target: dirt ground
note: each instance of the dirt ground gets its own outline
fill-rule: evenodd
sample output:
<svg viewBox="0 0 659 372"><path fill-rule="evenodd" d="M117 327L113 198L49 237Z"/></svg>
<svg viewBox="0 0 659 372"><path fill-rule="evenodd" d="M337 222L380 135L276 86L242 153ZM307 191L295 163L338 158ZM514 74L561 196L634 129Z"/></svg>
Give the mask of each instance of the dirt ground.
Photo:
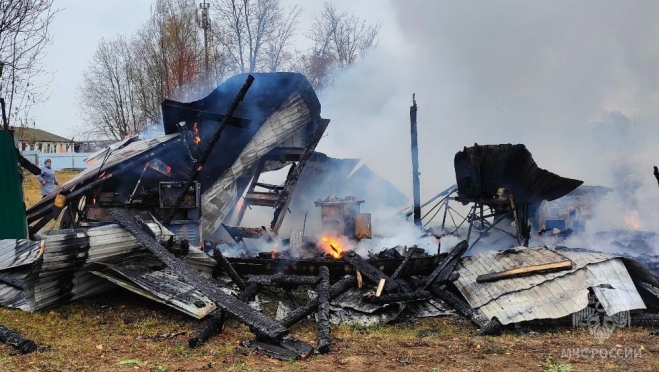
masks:
<svg viewBox="0 0 659 372"><path fill-rule="evenodd" d="M0 371L266 371L418 371L549 371L554 372L579 371L659 371L659 348L656 336L651 329L635 328L618 329L601 344L586 330L566 327L526 330L506 329L500 337L473 337L476 328L469 322L453 316L424 319L414 322L365 328L335 325L332 330L333 341L331 353L324 355L316 355L305 361L280 361L250 352L239 344L241 339L253 337L246 327L230 320L223 332L198 349L190 349L186 343L200 321L121 289L107 294L32 314L13 309L0 309L0 323L36 341L41 347L40 351L29 355L18 355L10 346L0 345ZM315 325L308 321L293 327L292 336L315 344ZM28 176L25 186L27 204L31 205L38 200L38 186L34 176ZM60 174L60 183L70 179L75 174Z"/></svg>
<svg viewBox="0 0 659 372"><path fill-rule="evenodd" d="M649 329L635 328L619 329L601 345L585 330L565 327L521 332L511 329L496 337L478 337L471 335L477 329L468 322L453 316L425 319L415 322L364 328L335 325L332 330L333 342L331 353L324 355L316 355L305 361L280 361L250 352L239 344L241 339L253 337L247 328L233 321L228 323L223 333L214 337L199 349L190 349L186 342L200 322L164 306L139 297L123 290L116 290L106 295L88 299L33 314L11 309L0 309L0 323L17 330L43 347L42 351L27 355L17 355L13 349L5 345L0 346L0 371L304 371L322 372L327 371L493 371L659 371L659 348L656 337ZM308 321L293 328L292 335L313 344L315 340L315 323Z"/></svg>

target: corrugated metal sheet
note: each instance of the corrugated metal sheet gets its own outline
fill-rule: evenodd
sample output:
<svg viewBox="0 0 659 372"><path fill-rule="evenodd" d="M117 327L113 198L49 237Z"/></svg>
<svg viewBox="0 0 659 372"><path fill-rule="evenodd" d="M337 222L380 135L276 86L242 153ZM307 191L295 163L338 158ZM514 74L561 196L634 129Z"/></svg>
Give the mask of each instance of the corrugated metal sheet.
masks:
<svg viewBox="0 0 659 372"><path fill-rule="evenodd" d="M1 241L0 246L9 248L0 253L0 270L5 274L25 283L25 288L18 288L6 283L0 283L0 305L19 308L28 311L33 311L64 303L75 299L104 292L115 287L110 282L90 273L100 263L110 264L128 259L138 260L143 254L149 254L129 232L115 224L85 229L77 229L50 231L43 234L43 240L35 242L10 240ZM147 223L159 240L166 241L172 234L157 224Z"/></svg>
<svg viewBox="0 0 659 372"><path fill-rule="evenodd" d="M263 125L244 149L230 168L226 170L218 180L202 196L202 235L207 239L215 234L230 211L236 198L236 180L246 175L257 163L261 157L276 147L304 147L309 137L309 131L308 127L318 113L310 110L306 97L300 94L294 94L275 112L267 118Z"/></svg>
<svg viewBox="0 0 659 372"><path fill-rule="evenodd" d="M645 309L645 305L635 287L622 259L599 253L564 251L558 252L545 248L519 248L511 252L503 252L489 251L479 255L463 259L456 269L460 276L455 284L471 306L478 309L490 319L496 317L502 324L506 324L537 319L553 319L567 316L588 306L588 289L592 288L605 310L610 315L626 310ZM483 274L523 267L561 261L566 259L572 260L574 267L570 270L545 274L536 274L524 277L507 279L486 283L476 283L476 277Z"/></svg>
<svg viewBox="0 0 659 372"><path fill-rule="evenodd" d="M567 194L575 189L583 183L582 181L561 177L549 171L539 168L524 145L502 144L498 145L475 145L455 154L454 164L459 193L469 198L489 198L497 194L497 188L504 187L511 191L517 202L539 203L543 200L553 200Z"/></svg>
<svg viewBox="0 0 659 372"><path fill-rule="evenodd" d="M169 306L196 318L200 319L217 309L216 304L211 300L193 287L179 280L178 276L166 269L162 270L149 270L143 262L138 265L131 264L123 265L107 265L108 270L98 270L93 273L138 294Z"/></svg>
<svg viewBox="0 0 659 372"><path fill-rule="evenodd" d="M171 141L178 141L179 134L171 134L148 140L138 141L132 143L125 147L111 153L105 163L101 161L86 169L75 177L58 188L46 198L42 199L27 211L28 215L38 210L43 206L51 203L56 194L64 190L69 191L75 186L86 180L91 179L101 172L99 172L100 166L104 170L110 169L117 164L124 162L128 163L134 157L154 149L158 146Z"/></svg>

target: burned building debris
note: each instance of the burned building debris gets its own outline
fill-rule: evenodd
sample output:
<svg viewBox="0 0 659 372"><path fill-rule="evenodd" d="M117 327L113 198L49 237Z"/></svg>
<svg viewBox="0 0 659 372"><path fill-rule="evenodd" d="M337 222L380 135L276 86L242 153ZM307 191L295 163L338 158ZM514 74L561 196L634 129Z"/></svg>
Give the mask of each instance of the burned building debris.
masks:
<svg viewBox="0 0 659 372"><path fill-rule="evenodd" d="M320 104L307 79L298 73L239 75L226 81L206 97L188 104L169 100L162 103L164 135L155 139L126 141L89 159L89 168L26 211L30 239L4 239L0 241L0 305L31 311L37 311L120 287L163 304L202 321L187 343L195 348L222 331L230 317L248 326L255 338L242 341L247 348L283 360L306 359L315 352L326 353L332 350L331 324L344 323L367 325L437 316L464 316L479 328L478 334L497 335L504 327L521 323L573 319L576 326L596 300L606 316L625 316L629 323L651 322L659 304L658 259L645 250L643 255L609 254L591 250L533 245L533 234L551 229L576 230L589 209L588 195L606 191L602 188L586 189L579 180L565 178L538 167L524 145L475 145L458 152L454 159L456 183L421 205L417 181L413 208L415 240L430 239L432 250L413 245L382 246L380 251L363 248L382 243L371 214L360 209L370 202L367 184L394 196L382 204L399 207L407 198L353 159L333 159L314 151L330 122L320 116ZM317 322L315 346L288 336L292 326L313 316ZM260 296L275 297L280 303L276 319L253 306ZM291 166L282 184L262 183L261 174ZM632 248L655 235L635 235L626 241L620 233L612 237L619 247ZM245 215L251 208L266 210L269 217L256 225L244 226ZM37 344L5 331L4 340L30 352ZM443 221L435 231L422 229L422 220L432 213ZM575 197L582 203L577 209L556 206L565 195ZM283 220L293 214L301 228L283 234ZM468 210L465 218L455 221L451 201ZM307 228L307 214L317 218L316 231ZM512 239L499 246L493 236L500 233ZM317 187L316 192L296 193L296 189ZM55 220L56 227L44 232L43 227ZM435 204L423 217L420 209ZM472 249L479 241L485 250ZM449 217L455 226L446 228Z"/></svg>

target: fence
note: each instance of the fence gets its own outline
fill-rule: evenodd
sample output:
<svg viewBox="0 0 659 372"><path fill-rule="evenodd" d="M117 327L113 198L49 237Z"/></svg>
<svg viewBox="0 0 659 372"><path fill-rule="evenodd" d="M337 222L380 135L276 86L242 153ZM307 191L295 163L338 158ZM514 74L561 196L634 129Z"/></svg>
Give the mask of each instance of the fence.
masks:
<svg viewBox="0 0 659 372"><path fill-rule="evenodd" d="M24 157L37 166L42 166L45 159L50 159L52 163L51 168L54 170L68 169L72 168L77 169L84 169L88 167L83 160L93 153L47 153L47 154L31 151L27 151L22 153Z"/></svg>

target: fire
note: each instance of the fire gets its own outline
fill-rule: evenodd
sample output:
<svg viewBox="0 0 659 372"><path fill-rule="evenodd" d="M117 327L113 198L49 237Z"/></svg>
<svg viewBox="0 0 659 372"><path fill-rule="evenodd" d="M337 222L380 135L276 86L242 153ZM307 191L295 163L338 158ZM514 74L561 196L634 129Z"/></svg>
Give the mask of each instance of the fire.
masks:
<svg viewBox="0 0 659 372"><path fill-rule="evenodd" d="M201 141L199 134L198 124L196 123L194 123L193 127L194 137L194 141L195 145L198 145Z"/></svg>
<svg viewBox="0 0 659 372"><path fill-rule="evenodd" d="M345 250L345 244L340 240L336 238L328 236L323 236L320 240L319 245L325 253L330 254L333 258L338 259L342 256Z"/></svg>
<svg viewBox="0 0 659 372"><path fill-rule="evenodd" d="M626 226L630 229L637 230L641 227L638 214L638 211L634 210L629 214L624 217L625 222Z"/></svg>

